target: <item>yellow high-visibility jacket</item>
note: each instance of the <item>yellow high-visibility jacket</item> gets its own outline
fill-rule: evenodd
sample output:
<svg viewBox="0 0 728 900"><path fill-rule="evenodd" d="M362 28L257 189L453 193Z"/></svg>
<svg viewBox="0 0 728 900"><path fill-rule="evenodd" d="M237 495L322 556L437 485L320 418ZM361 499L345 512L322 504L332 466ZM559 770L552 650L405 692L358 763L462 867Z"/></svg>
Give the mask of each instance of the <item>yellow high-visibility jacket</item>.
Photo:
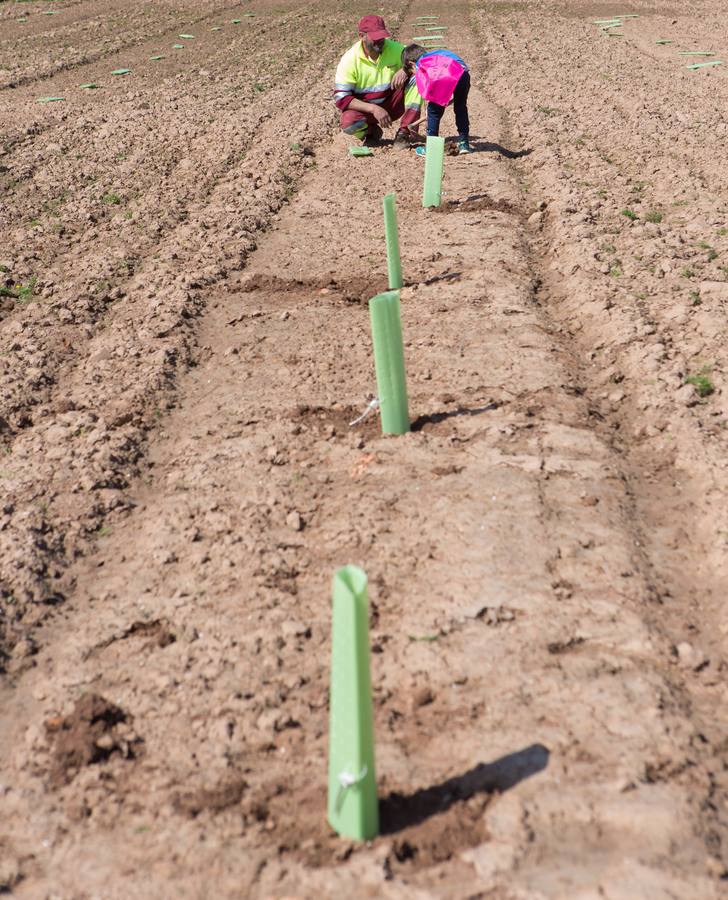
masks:
<svg viewBox="0 0 728 900"><path fill-rule="evenodd" d="M391 90L391 81L393 76L401 67L401 55L405 45L390 39L385 39L382 52L376 61L369 59L365 54L361 40L357 41L342 57L337 68L335 79L334 101L337 107L343 112L354 98L370 103L381 104ZM405 109L419 109L422 102L413 77L407 83L405 94Z"/></svg>

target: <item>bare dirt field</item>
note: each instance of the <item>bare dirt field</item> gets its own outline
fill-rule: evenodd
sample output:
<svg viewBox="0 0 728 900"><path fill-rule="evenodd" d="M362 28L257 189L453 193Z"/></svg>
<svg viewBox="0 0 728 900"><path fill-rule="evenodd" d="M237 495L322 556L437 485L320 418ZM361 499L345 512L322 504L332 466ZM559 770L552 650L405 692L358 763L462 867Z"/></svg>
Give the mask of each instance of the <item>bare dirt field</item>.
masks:
<svg viewBox="0 0 728 900"><path fill-rule="evenodd" d="M463 0L401 3L380 10L397 38L409 39L417 15L439 15L451 47L470 63L474 155L446 159L443 207L421 209L422 161L385 143L370 159L349 157L330 98L335 64L354 39L362 4L258 0L232 5L215 0L0 2L0 891L22 898L486 898L490 900L709 900L728 896L728 393L725 389L728 297L728 19L719 0L674 4ZM325 822L331 574L348 562L368 572L381 836L364 846L336 838ZM374 416L350 428L375 392L367 300L387 284L380 198L397 191L405 287L401 292L412 433L384 439ZM610 33L594 23L617 13L635 15ZM690 71L691 62L725 61Z"/></svg>

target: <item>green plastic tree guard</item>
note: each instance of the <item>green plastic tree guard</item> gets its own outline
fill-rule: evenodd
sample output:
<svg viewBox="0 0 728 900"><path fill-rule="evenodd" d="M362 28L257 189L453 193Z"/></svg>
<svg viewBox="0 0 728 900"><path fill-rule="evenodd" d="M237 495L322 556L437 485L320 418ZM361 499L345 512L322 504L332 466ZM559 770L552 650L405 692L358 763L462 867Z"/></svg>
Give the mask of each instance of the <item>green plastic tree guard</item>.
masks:
<svg viewBox="0 0 728 900"><path fill-rule="evenodd" d="M372 298L369 302L378 396L381 418L382 433L400 435L410 431L403 344L400 311L399 291L387 291Z"/></svg>
<svg viewBox="0 0 728 900"><path fill-rule="evenodd" d="M383 198L383 205L388 271L388 284L390 290L399 290L402 286L402 271L400 253L396 207L396 193L390 193Z"/></svg>
<svg viewBox="0 0 728 900"><path fill-rule="evenodd" d="M441 191L444 163L445 138L428 136L426 142L426 148L423 195L423 207L439 206L441 202Z"/></svg>
<svg viewBox="0 0 728 900"><path fill-rule="evenodd" d="M372 840L379 832L379 814L376 785L373 718L369 655L367 576L359 567L349 565L334 572L332 593L332 633L328 791L328 820L333 829L341 836L356 840Z"/></svg>

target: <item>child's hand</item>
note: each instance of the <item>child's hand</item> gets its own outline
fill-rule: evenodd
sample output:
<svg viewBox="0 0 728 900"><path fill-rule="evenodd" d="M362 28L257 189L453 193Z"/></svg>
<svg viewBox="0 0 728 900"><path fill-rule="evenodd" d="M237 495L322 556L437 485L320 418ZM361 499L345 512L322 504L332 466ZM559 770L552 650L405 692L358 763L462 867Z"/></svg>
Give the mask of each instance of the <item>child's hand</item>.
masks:
<svg viewBox="0 0 728 900"><path fill-rule="evenodd" d="M391 85L396 90L402 87L406 83L408 79L408 75L405 69L403 68L396 72L392 78Z"/></svg>

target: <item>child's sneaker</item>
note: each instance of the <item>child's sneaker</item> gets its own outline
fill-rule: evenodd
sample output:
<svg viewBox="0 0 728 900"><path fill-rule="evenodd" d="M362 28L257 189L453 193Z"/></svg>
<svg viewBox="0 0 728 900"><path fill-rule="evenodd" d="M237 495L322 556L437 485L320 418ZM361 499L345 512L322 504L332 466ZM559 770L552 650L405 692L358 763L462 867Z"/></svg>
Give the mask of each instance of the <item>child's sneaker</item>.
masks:
<svg viewBox="0 0 728 900"><path fill-rule="evenodd" d="M458 154L469 154L474 152L472 147L467 139L461 139L458 144Z"/></svg>

